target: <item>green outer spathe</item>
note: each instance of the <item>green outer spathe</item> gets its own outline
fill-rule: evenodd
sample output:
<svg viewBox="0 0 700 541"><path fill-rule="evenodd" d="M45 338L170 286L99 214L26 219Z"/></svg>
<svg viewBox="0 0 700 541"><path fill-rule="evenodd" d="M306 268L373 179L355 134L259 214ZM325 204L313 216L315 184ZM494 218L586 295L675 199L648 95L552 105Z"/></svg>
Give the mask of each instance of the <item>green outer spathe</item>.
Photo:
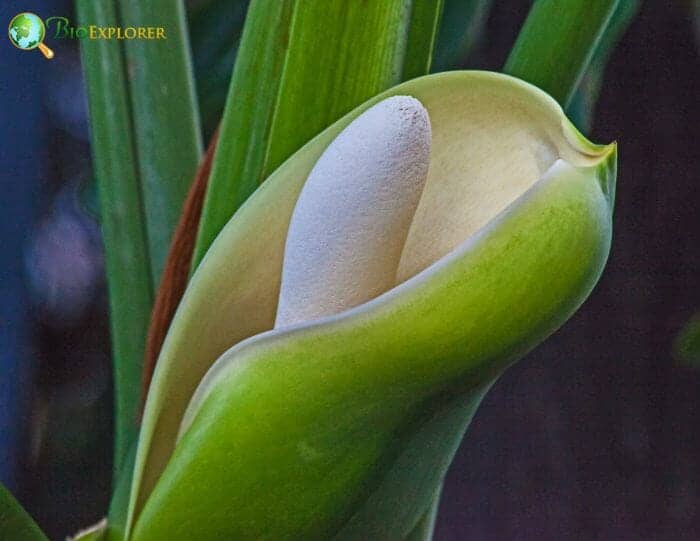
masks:
<svg viewBox="0 0 700 541"><path fill-rule="evenodd" d="M439 94L475 84L511 85L514 92L530 93L534 109L559 119L564 136L591 165L575 167L562 162L485 227L444 258L406 282L365 305L333 317L284 330L265 333L235 346L220 359L196 399L192 425L183 437L137 522L133 539L163 539L195 536L199 539L326 538L339 532L355 539L383 530L408 534L433 497L467 421L485 390L503 369L559 327L586 298L602 270L610 245L615 147L595 147L576 134L554 101L532 86L506 76L479 72L455 72L415 79L374 98L326 130L286 162L242 208L222 232L195 275L173 326L179 342L206 303L217 304L217 281L223 280L222 258L234 238L245 238L246 230L261 231L254 222L267 212L266 236L258 241L259 259L276 252L285 236L270 231L285 225L306 174L325 147L348 122L373 103L393 94L411 94L428 105ZM159 414L167 408L168 368L160 366L144 422L142 461L136 468L135 497ZM421 482L421 489L379 515L372 514L384 502L406 496L398 465Z"/></svg>

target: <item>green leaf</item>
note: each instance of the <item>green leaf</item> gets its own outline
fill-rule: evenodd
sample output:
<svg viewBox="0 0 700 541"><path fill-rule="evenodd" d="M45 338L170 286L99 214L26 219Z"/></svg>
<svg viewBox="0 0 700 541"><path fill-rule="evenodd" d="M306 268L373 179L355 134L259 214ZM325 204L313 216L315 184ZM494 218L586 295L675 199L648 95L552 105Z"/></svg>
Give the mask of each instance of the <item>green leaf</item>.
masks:
<svg viewBox="0 0 700 541"><path fill-rule="evenodd" d="M432 541L439 508L441 488L434 497L432 502L428 510L423 516L420 521L406 539L406 541Z"/></svg>
<svg viewBox="0 0 700 541"><path fill-rule="evenodd" d="M0 483L0 539L16 541L47 541L47 538L31 517L7 489Z"/></svg>
<svg viewBox="0 0 700 541"><path fill-rule="evenodd" d="M432 70L438 72L453 69L463 61L482 37L486 22L493 0L445 0L443 15L435 48L435 56Z"/></svg>
<svg viewBox="0 0 700 541"><path fill-rule="evenodd" d="M229 92L229 96L222 123L220 139L204 207L193 262L193 269L197 267L214 238L236 210L267 176L304 143L338 118L366 99L400 81L404 66L411 14L411 0L392 0L364 3L341 0L254 0L250 5ZM431 12L431 25L435 20L435 13Z"/></svg>
<svg viewBox="0 0 700 541"><path fill-rule="evenodd" d="M202 144L185 16L182 0L162 0L158 2L140 2L129 0L119 0L121 23L123 27L153 25L164 27L166 39L147 40L143 39L124 40L125 58L128 66L127 79L132 107L134 135L147 227L151 264L152 284L158 284L170 245L170 241L181 212L182 205L202 155Z"/></svg>
<svg viewBox="0 0 700 541"><path fill-rule="evenodd" d="M402 80L408 80L429 73L433 60L433 56L443 10L444 0L426 0L413 3L407 41Z"/></svg>
<svg viewBox="0 0 700 541"><path fill-rule="evenodd" d="M689 366L696 367L700 367L700 312L691 318L679 334L674 343L674 352L676 357L681 361Z"/></svg>
<svg viewBox="0 0 700 541"><path fill-rule="evenodd" d="M93 159L98 184L102 232L105 251L109 300L115 394L115 478L131 442L137 437L141 376L145 344L153 297L153 287L144 206L138 174L135 141L131 120L129 91L125 75L121 47L116 40L86 40L80 40L83 66L87 87ZM76 7L80 23L114 27L119 24L114 3L110 1L77 0Z"/></svg>
<svg viewBox="0 0 700 541"><path fill-rule="evenodd" d="M591 60L590 65L584 75L567 108L567 113L577 127L585 132L590 130L592 121L594 107L600 93L603 81L605 69L611 55L628 26L638 11L639 5L639 0L628 0L618 3Z"/></svg>
<svg viewBox="0 0 700 541"><path fill-rule="evenodd" d="M599 276L609 251L615 172L615 146L594 146L577 133L554 100L530 85L503 75L481 72L452 72L412 80L375 97L325 130L285 162L227 224L189 285L159 359L144 416L141 465L137 477L168 463L134 524L133 538L157 541L177 535L205 540L227 538L329 538L357 518L358 532L393 531L408 535L429 507L470 416L488 386L500 372L551 333L580 306ZM345 126L370 106L393 94L419 98L431 116L433 139L429 176L403 252L408 263L398 271L401 284L378 298L339 315L273 331L287 229L300 189L319 156ZM201 379L184 419L178 414ZM174 451L171 433L179 429L182 435ZM203 380L212 360L226 350ZM421 489L404 490L410 480ZM431 227L446 222L450 227Z"/></svg>
<svg viewBox="0 0 700 541"><path fill-rule="evenodd" d="M201 141L182 2L178 0L167 0L167 5L121 2L119 11L113 1L95 2L79 0L75 3L82 24L104 26L143 26L157 23L166 30L164 40L82 40L81 45L88 92L92 132L93 153L100 194L102 225L106 254L112 330L116 406L115 419L115 479L127 450L137 433L144 348L155 287L158 283L173 231L186 193L197 166L201 152Z"/></svg>
<svg viewBox="0 0 700 541"><path fill-rule="evenodd" d="M101 521L85 529L78 532L72 537L68 537L66 541L104 541L107 533L107 519L102 519Z"/></svg>
<svg viewBox="0 0 700 541"><path fill-rule="evenodd" d="M227 103L221 123L219 140L201 219L191 267L196 268L219 230L238 207L258 185L264 162L271 120L277 100L279 84L289 37L292 13L294 4L293 0L253 0L249 7L228 94Z"/></svg>
<svg viewBox="0 0 700 541"><path fill-rule="evenodd" d="M295 151L329 125L364 101L400 81L405 59L407 37L411 13L411 2L406 0L386 0L382 2L349 2L341 0L297 0L293 14L290 39L269 138L267 154L259 183L270 174Z"/></svg>
<svg viewBox="0 0 700 541"><path fill-rule="evenodd" d="M137 441L134 441L126 457L119 477L113 490L109 508L107 520L108 527L107 532L109 541L123 541L126 537L126 528L129 498L133 473L133 469L136 451Z"/></svg>
<svg viewBox="0 0 700 541"><path fill-rule="evenodd" d="M591 59L616 7L620 0L536 0L529 14L504 67L505 72L525 80L541 88L550 94L564 107L568 105Z"/></svg>
<svg viewBox="0 0 700 541"><path fill-rule="evenodd" d="M188 13L190 35L201 121L207 141L218 125L222 115L236 55L240 41L249 0L203 0L192 3Z"/></svg>

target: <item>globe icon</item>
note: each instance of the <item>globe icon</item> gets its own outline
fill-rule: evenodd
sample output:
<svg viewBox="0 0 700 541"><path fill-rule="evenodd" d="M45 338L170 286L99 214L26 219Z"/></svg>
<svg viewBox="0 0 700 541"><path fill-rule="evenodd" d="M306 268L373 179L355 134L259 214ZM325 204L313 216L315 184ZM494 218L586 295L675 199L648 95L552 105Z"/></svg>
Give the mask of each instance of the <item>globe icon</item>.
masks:
<svg viewBox="0 0 700 541"><path fill-rule="evenodd" d="M11 42L17 47L23 50L31 50L38 47L46 58L53 58L53 51L43 44L45 33L45 25L41 18L30 12L22 12L11 19L8 29L8 34Z"/></svg>

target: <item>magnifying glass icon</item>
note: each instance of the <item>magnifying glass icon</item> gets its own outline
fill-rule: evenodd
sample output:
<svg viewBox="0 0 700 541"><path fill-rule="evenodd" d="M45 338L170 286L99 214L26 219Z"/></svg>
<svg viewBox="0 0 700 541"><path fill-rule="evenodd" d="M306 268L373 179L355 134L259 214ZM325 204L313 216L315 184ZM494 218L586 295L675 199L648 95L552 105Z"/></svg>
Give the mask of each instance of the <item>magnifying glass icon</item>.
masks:
<svg viewBox="0 0 700 541"><path fill-rule="evenodd" d="M53 50L46 46L43 42L46 32L43 20L35 14L30 12L24 12L16 15L10 22L8 29L8 36L13 45L22 50L30 50L38 48L47 59L51 59L55 56Z"/></svg>

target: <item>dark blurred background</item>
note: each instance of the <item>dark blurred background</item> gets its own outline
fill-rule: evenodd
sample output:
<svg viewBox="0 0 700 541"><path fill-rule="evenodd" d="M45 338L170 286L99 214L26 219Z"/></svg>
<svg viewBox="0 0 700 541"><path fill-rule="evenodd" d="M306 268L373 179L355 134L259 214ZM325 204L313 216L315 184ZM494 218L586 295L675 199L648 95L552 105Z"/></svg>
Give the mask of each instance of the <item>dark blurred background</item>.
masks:
<svg viewBox="0 0 700 541"><path fill-rule="evenodd" d="M437 524L436 539L697 540L700 533L700 370L674 356L674 343L680 330L700 308L700 189L698 1L644 1L610 58L593 114L572 110L577 123L597 142L619 141L620 159L614 239L610 261L598 287L577 315L548 341L505 374L484 401L448 475ZM56 58L49 63L37 52L20 52L7 43L0 48L0 152L3 166L0 223L0 477L54 540L100 519L108 504L111 472L112 404L106 294L85 100L77 41L55 44ZM245 11L245 2L189 1L190 23L205 135L210 135L219 117ZM483 16L482 32L470 27L464 41L456 40L459 2L448 0L442 35L446 50L438 50L437 67L501 68L531 2L494 0ZM70 1L25 1L0 4L0 20L8 20L19 11L74 17ZM210 9L223 13L212 36Z"/></svg>

